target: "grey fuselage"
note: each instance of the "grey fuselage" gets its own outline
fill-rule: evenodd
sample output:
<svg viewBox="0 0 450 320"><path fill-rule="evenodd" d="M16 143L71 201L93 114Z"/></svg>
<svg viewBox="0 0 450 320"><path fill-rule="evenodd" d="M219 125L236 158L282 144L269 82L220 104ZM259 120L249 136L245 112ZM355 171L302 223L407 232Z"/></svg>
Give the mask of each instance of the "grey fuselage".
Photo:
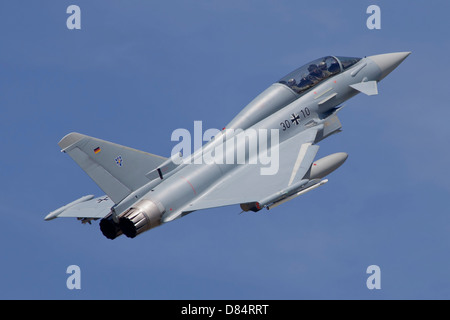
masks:
<svg viewBox="0 0 450 320"><path fill-rule="evenodd" d="M271 85L251 102L213 139L193 154L155 186L150 185L142 187L124 200L113 207L113 219L118 220L117 216L142 200L149 200L157 205L161 214L161 223L167 222L193 211L190 207L194 201L202 197L207 191L224 182L232 175L234 171L242 169L243 165L235 163L217 163L207 164L195 161L200 157L228 139L233 139L237 129L247 130L272 129L279 131L279 145L310 128L317 126L321 126L314 144L332 134L340 131L341 127L339 121L335 126L325 125L338 106L360 92L350 86L355 84L381 80L401 62L396 61L387 66L385 60L382 66L376 56L361 59L345 71L340 63L340 72L335 75L329 77L306 91L299 94L286 85L278 82ZM227 150L223 155L225 159Z"/></svg>

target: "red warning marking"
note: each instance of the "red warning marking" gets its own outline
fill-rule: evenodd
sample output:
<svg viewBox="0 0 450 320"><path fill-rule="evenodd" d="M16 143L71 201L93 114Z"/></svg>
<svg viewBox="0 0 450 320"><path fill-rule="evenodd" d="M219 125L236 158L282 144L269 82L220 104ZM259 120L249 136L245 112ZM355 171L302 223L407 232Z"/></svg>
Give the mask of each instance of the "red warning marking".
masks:
<svg viewBox="0 0 450 320"><path fill-rule="evenodd" d="M197 194L197 193L193 186L185 177L180 177L183 179L190 185L195 195Z"/></svg>

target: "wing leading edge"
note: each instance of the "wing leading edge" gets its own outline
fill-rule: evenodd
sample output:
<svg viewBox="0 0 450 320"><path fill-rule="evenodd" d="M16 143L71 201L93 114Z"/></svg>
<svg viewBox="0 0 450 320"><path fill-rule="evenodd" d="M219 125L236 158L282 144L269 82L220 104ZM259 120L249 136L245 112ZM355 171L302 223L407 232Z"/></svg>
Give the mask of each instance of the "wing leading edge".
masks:
<svg viewBox="0 0 450 320"><path fill-rule="evenodd" d="M114 203L109 197L105 195L100 197L94 198L94 195L88 195L74 201L64 206L57 209L50 213L44 218L46 221L61 217L73 217L81 219L99 219L104 217L109 214L110 210Z"/></svg>

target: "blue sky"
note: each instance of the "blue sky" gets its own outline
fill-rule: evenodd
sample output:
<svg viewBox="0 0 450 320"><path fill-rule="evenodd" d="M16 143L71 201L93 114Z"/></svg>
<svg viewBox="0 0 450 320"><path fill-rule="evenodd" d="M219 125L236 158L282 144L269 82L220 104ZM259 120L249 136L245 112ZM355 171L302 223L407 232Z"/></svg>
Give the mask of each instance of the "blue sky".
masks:
<svg viewBox="0 0 450 320"><path fill-rule="evenodd" d="M448 16L448 1L330 1L149 1L4 1L0 2L0 134L3 153L0 159L2 188L0 195L2 220L0 274L0 299L420 299L450 299L450 225L448 202L450 189L448 163L449 111ZM340 116L344 131L321 142L319 156L344 151L350 155L346 163L329 177L329 184L270 211L239 215L240 207L218 208L195 213L132 239L121 237L113 241L103 238L96 221L90 226L71 219L43 220L47 213L86 194L104 194L67 155L60 153L57 143L66 133L75 131L168 157L176 142L170 141L171 134L177 127L192 130L195 120L203 120L203 128L222 128L261 91L298 66L325 55L364 56L397 51L414 52L396 70L379 84L379 96L358 96L348 101ZM73 3L81 7L81 30L66 29L66 8ZM75 264L81 267L81 290L66 289L66 267ZM381 267L381 290L366 289L366 268L374 264ZM381 7L381 30L368 30L366 8L373 3Z"/></svg>

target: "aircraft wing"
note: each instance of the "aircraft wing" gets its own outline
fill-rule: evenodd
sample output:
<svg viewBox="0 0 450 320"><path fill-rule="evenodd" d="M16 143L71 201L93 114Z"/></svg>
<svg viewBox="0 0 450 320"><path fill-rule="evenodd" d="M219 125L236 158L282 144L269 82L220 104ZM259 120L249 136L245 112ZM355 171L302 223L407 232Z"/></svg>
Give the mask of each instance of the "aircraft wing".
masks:
<svg viewBox="0 0 450 320"><path fill-rule="evenodd" d="M210 208L244 203L253 202L257 202L298 183L302 180L313 162L319 148L319 146L313 144L316 138L318 132L323 126L312 128L283 142L279 146L279 165L278 172L274 175L261 175L260 167L267 167L267 165L255 164L247 164L243 165L228 176L223 177L218 183L214 185L206 192L185 208L182 212L187 212ZM175 213L164 218L164 221L170 221L178 217L182 213Z"/></svg>
<svg viewBox="0 0 450 320"><path fill-rule="evenodd" d="M83 219L83 218L92 219L99 219L104 217L109 214L110 210L114 203L109 197L105 195L100 197L94 198L93 194L92 195L85 196L49 213L45 218L45 220L51 220L58 217L73 217Z"/></svg>

